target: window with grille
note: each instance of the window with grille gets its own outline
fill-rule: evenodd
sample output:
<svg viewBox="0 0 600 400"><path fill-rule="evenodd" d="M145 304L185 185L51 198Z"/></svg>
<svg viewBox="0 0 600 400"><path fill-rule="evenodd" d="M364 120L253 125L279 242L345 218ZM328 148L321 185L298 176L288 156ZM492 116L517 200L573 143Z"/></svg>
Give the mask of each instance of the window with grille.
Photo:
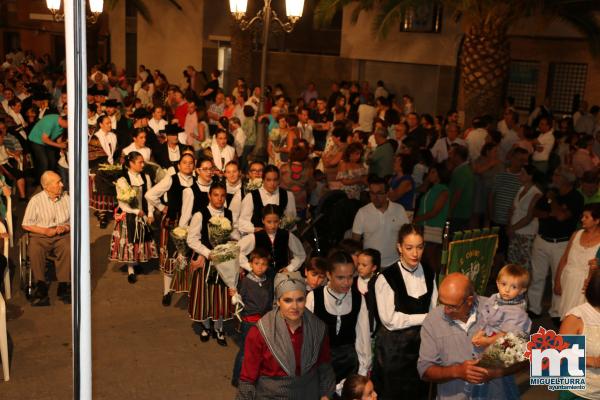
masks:
<svg viewBox="0 0 600 400"><path fill-rule="evenodd" d="M510 66L508 87L507 92L507 96L514 98L515 102L515 107L518 109L529 109L533 99L534 104L537 89L539 72L540 66L539 62L531 61L524 61L512 60Z"/></svg>
<svg viewBox="0 0 600 400"><path fill-rule="evenodd" d="M579 99L583 99L586 85L588 67L587 64L569 63L551 63L548 78L548 88L547 93L551 100L551 107L553 111L561 113L572 113L579 102Z"/></svg>

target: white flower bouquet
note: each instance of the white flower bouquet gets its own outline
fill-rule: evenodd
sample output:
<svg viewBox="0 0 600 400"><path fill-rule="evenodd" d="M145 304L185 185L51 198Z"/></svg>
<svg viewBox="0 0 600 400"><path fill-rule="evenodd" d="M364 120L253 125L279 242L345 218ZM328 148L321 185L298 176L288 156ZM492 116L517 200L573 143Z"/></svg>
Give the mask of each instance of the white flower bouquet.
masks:
<svg viewBox="0 0 600 400"><path fill-rule="evenodd" d="M525 355L527 351L527 339L509 332L504 336L500 338L494 343L485 349L478 365L484 368L507 368L515 364L522 362L526 360Z"/></svg>
<svg viewBox="0 0 600 400"><path fill-rule="evenodd" d="M209 241L213 247L226 243L229 239L232 232L232 226L231 221L223 216L213 216L208 222L208 227Z"/></svg>
<svg viewBox="0 0 600 400"><path fill-rule="evenodd" d="M262 179L260 178L253 178L255 179L250 179L246 184L246 191L248 192L250 191L260 189L258 188L262 187Z"/></svg>
<svg viewBox="0 0 600 400"><path fill-rule="evenodd" d="M185 269L187 264L187 259L186 255L188 251L187 240L187 236L188 232L186 228L180 227L179 226L175 228L170 232L171 241L172 240L176 249L176 254L173 255L176 259L175 263L176 269L181 270L181 271Z"/></svg>
<svg viewBox="0 0 600 400"><path fill-rule="evenodd" d="M115 184L117 195L117 200L122 201L132 206L133 206L137 199L137 190L130 185L127 181L125 177L122 177L117 180Z"/></svg>
<svg viewBox="0 0 600 400"><path fill-rule="evenodd" d="M216 246L211 252L210 258L212 263L217 271L219 276L228 288L236 289L239 277L239 261L240 247L234 242L228 242ZM238 319L240 318L239 314L244 306L240 293L236 293L232 298L232 302L236 307L235 314Z"/></svg>
<svg viewBox="0 0 600 400"><path fill-rule="evenodd" d="M120 164L112 164L106 163L102 163L98 165L98 170L103 171L114 172L118 172L122 171L122 168Z"/></svg>
<svg viewBox="0 0 600 400"><path fill-rule="evenodd" d="M297 222L299 222L299 218L286 214L285 213L280 222L280 227L285 230L292 231L296 226Z"/></svg>

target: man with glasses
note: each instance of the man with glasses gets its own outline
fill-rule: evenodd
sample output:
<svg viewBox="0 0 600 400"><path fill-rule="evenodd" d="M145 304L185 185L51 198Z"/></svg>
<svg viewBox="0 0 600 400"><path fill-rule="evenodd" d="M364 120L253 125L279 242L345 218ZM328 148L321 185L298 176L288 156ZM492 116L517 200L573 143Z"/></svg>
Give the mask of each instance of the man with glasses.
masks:
<svg viewBox="0 0 600 400"><path fill-rule="evenodd" d="M493 306L489 298L476 295L473 286L468 277L460 273L452 273L445 278L439 288L438 306L427 314L421 329L421 343L417 367L422 380L437 383L438 399L464 398L463 392L475 394L480 387L474 386L483 383L488 383L486 398L495 399L509 398L510 393L505 393L505 387L501 379L504 369L488 369L478 366L479 348L473 346L472 341L474 334L483 329L486 319L485 310Z"/></svg>
<svg viewBox="0 0 600 400"><path fill-rule="evenodd" d="M32 302L32 306L48 306L50 303L48 295L48 287L45 276L46 257L50 251L56 256L55 265L58 284L57 296L66 304L71 304L70 263L70 220L69 195L63 191L64 186L61 177L53 171L45 171L41 177L41 185L43 190L31 198L26 208L22 223L23 229L29 233L28 256L30 260L33 278L36 283L36 288Z"/></svg>
<svg viewBox="0 0 600 400"><path fill-rule="evenodd" d="M355 217L352 229L352 238L358 241L363 240L363 248L372 248L381 252L381 266L387 266L394 264L398 261L399 257L396 245L398 233L401 227L409 222L404 208L399 204L389 201L387 195L389 188L387 183L383 178L371 177L369 180L369 193L371 202L359 210Z"/></svg>

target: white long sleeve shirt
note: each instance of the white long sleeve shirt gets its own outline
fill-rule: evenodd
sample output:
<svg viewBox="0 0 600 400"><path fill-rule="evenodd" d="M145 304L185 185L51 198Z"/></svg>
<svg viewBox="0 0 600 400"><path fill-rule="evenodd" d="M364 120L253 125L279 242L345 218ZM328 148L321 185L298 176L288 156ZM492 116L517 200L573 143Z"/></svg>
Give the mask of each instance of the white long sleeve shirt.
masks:
<svg viewBox="0 0 600 400"><path fill-rule="evenodd" d="M231 210L235 217L239 220L240 212L241 212L242 194L241 187L242 189L242 182L240 179L237 185L230 185L227 181L226 185L228 194L234 194L233 198L231 200L231 204L226 204L226 207Z"/></svg>
<svg viewBox="0 0 600 400"><path fill-rule="evenodd" d="M299 270L306 258L306 253L300 241L294 234L289 233L288 248L292 254L292 258L286 268L286 269L291 272ZM253 251L255 247L255 237L253 233L242 237L238 243L240 247L240 255L239 257L240 267L248 271L253 271L248 260L247 255ZM268 234L272 242L275 240L275 234Z"/></svg>
<svg viewBox="0 0 600 400"><path fill-rule="evenodd" d="M207 258L209 257L211 250L201 242L202 237L201 234L203 220L203 216L201 212L196 212L192 218L188 228L187 243L189 247L197 253ZM220 209L213 208L210 204L206 207L212 216L224 216L224 208ZM231 234L231 239L235 240L239 239L239 233L237 230L237 222L235 218L232 224L233 230Z"/></svg>
<svg viewBox="0 0 600 400"><path fill-rule="evenodd" d="M371 367L372 356L371 353L370 329L366 302L363 296L361 296L361 304L359 313L357 318L356 331L356 336L355 349L357 353L359 362L359 367L358 374L366 377ZM341 326L341 317L348 314L352 311L352 294L348 293L342 301L341 305L337 306L336 301L331 294L328 293L329 287L324 288L324 303L327 313L337 316L336 331L338 333ZM313 312L315 307L314 293L311 291L306 298L306 308ZM344 294L333 293L339 299Z"/></svg>
<svg viewBox="0 0 600 400"><path fill-rule="evenodd" d="M252 222L252 217L254 209L252 194L248 193L242 201L239 221L240 219L239 228L241 233L246 234L254 232L254 226ZM258 189L264 207L269 204L279 205L279 190L277 190L273 193L269 193L264 187ZM297 215L296 210L295 199L291 191L287 191L288 201L284 214L293 217Z"/></svg>
<svg viewBox="0 0 600 400"><path fill-rule="evenodd" d="M131 186L139 188L143 185L143 181L145 178L147 187L146 194L152 187L152 182L150 178L145 174L143 175L139 173L128 171L129 179L130 177ZM124 212L137 215L141 209L141 203L138 208L134 208L128 203L118 200L119 209L120 207ZM148 201L148 214L149 216L153 215L155 207Z"/></svg>
<svg viewBox="0 0 600 400"><path fill-rule="evenodd" d="M153 206L157 209L162 212L166 205L161 202L161 198L165 196L165 200L168 200L165 195L171 186L175 175L171 175L167 175L159 182L149 190L147 191L145 196L148 204ZM177 174L183 187L190 187L194 182L193 177L189 176L179 173Z"/></svg>
<svg viewBox="0 0 600 400"><path fill-rule="evenodd" d="M184 227L188 225L192 217L194 198L194 193L191 184L189 188L184 189L182 196L182 205L181 216L179 220L179 226ZM209 193L211 183L206 184L199 181L201 180L196 180L195 183L199 188L201 192Z"/></svg>
<svg viewBox="0 0 600 400"><path fill-rule="evenodd" d="M395 311L395 294L383 274L379 274L375 283L375 290L378 313L382 324L389 330L396 330L403 329L414 326L422 325L427 313L421 314L406 314L401 312ZM398 265L389 268L400 268L401 273L405 284L408 296L418 298L427 292L427 288L423 269L420 263L415 272L411 273ZM429 310L436 307L438 295L437 287L434 281L434 285Z"/></svg>

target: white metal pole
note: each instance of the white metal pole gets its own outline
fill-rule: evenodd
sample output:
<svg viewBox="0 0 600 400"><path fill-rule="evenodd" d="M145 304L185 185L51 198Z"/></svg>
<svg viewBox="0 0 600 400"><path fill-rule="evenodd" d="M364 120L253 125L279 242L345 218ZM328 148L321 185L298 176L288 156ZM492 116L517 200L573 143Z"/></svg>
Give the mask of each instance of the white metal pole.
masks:
<svg viewBox="0 0 600 400"><path fill-rule="evenodd" d="M64 0L65 20L66 62L68 98L68 148L71 219L71 261L72 283L72 323L73 345L73 398L77 400L87 400L92 398L91 318L90 251L89 226L88 159L87 108L86 24L86 0Z"/></svg>

